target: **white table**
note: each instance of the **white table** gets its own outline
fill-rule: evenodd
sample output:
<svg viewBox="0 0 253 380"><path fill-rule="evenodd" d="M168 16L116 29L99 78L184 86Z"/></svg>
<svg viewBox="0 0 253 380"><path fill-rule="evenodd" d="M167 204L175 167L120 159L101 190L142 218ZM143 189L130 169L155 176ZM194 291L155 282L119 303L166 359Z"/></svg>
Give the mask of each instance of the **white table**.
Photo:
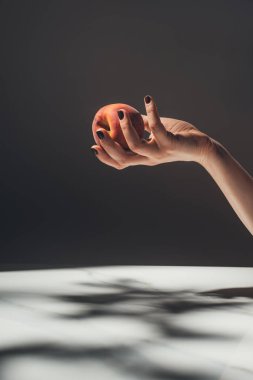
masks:
<svg viewBox="0 0 253 380"><path fill-rule="evenodd" d="M115 380L156 379L195 380L253 380L253 268L177 267L120 266L92 268L6 272L0 272L0 380L70 380L92 379Z"/></svg>

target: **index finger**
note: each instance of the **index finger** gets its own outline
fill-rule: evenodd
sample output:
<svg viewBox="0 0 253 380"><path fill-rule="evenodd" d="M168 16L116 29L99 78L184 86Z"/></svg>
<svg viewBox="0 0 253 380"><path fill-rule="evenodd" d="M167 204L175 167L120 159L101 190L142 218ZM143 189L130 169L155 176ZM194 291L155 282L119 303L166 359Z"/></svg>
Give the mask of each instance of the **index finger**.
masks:
<svg viewBox="0 0 253 380"><path fill-rule="evenodd" d="M157 141L158 145L162 146L167 139L167 132L165 128L160 119L156 104L151 96L147 95L144 98L147 115L147 118L150 129L153 134L156 141Z"/></svg>

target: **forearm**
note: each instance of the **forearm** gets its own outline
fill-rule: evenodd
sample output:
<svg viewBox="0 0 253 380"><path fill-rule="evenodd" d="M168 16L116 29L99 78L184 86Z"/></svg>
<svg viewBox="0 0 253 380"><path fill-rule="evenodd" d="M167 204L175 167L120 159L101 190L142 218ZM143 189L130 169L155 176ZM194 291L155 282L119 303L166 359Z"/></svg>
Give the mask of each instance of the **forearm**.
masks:
<svg viewBox="0 0 253 380"><path fill-rule="evenodd" d="M239 163L222 144L212 139L214 143L213 148L209 150L204 159L200 163L212 177L219 187L234 210L242 222L253 236L253 178Z"/></svg>

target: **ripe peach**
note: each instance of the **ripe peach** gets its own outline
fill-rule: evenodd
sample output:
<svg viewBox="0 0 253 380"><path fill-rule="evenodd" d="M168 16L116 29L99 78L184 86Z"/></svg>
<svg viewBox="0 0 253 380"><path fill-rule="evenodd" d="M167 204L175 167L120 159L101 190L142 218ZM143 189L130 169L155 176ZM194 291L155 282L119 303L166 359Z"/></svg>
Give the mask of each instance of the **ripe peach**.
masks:
<svg viewBox="0 0 253 380"><path fill-rule="evenodd" d="M144 134L144 123L141 114L134 108L126 104L118 103L107 105L99 109L95 115L92 125L92 129L93 135L97 145L100 145L100 141L96 133L99 128L103 128L107 130L109 134L112 139L120 144L125 150L129 149L127 142L121 129L119 120L117 112L119 109L123 109L128 112L131 120L132 124L136 130L140 138L143 138Z"/></svg>

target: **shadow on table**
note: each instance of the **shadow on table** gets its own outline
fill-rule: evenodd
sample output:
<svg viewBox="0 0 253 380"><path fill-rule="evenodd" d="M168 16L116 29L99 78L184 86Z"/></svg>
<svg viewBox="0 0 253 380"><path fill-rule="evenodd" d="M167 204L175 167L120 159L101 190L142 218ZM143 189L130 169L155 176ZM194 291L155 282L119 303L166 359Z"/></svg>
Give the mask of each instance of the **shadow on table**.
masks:
<svg viewBox="0 0 253 380"><path fill-rule="evenodd" d="M218 345L220 341L233 341L237 338L234 332L221 334L208 331L201 331L195 328L190 328L173 322L176 316L181 316L193 312L237 309L236 310L244 313L243 306L248 305L253 296L253 288L218 289L205 292L195 292L187 290L173 291L163 291L149 288L141 282L125 279L109 283L82 283L84 294L76 294L48 295L56 302L62 302L79 305L82 309L75 312L58 314L52 313L51 318L68 321L69 320L87 320L104 317L121 317L134 318L156 328L161 338L170 344L170 340L180 339L216 341ZM116 367L123 373L132 374L133 379L148 379L203 380L217 379L214 375L206 370L197 370L182 368L168 368L141 357L142 348L157 342L148 339L132 345L118 344L100 347L89 347L84 344L82 347L74 347L68 344L64 345L58 345L41 343L14 347L0 351L0 363L13 358L27 357L46 358L59 361L68 360L72 361L92 359L104 361L112 367ZM105 294L104 287L108 290Z"/></svg>

